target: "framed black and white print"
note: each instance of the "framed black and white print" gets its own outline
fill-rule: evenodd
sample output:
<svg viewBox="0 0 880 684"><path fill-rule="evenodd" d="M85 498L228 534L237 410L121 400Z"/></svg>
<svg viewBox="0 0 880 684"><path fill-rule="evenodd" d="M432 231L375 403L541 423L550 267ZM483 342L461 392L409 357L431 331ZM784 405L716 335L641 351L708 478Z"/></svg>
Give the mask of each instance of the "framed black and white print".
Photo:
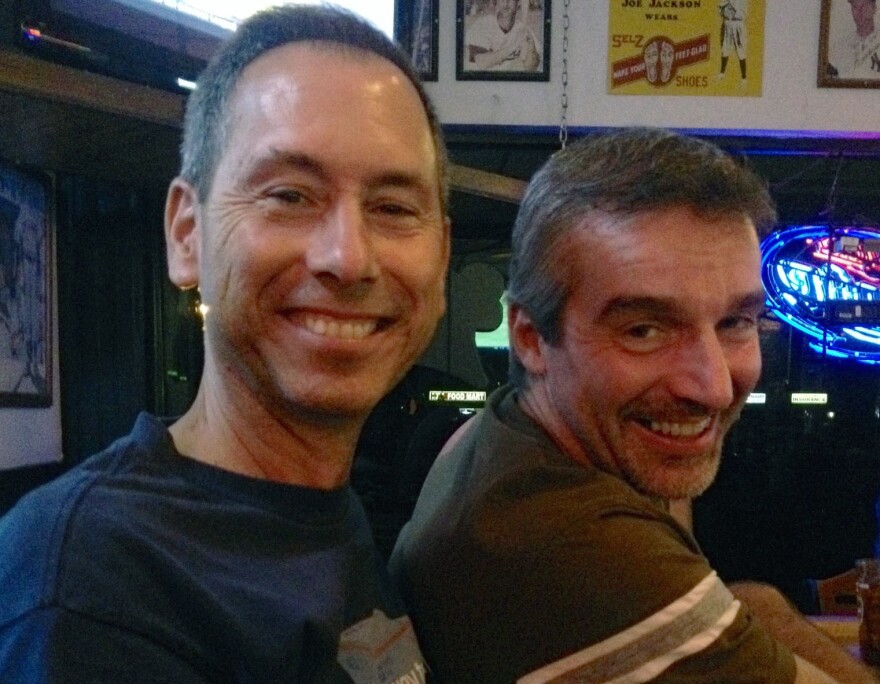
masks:
<svg viewBox="0 0 880 684"><path fill-rule="evenodd" d="M822 87L867 88L880 88L880 16L876 0L822 0L820 27L817 86Z"/></svg>
<svg viewBox="0 0 880 684"><path fill-rule="evenodd" d="M551 0L457 0L456 27L456 76L458 80L488 80L549 81Z"/></svg>
<svg viewBox="0 0 880 684"><path fill-rule="evenodd" d="M46 407L52 404L52 330L51 229L48 178L0 161L0 407Z"/></svg>
<svg viewBox="0 0 880 684"><path fill-rule="evenodd" d="M417 73L423 81L436 81L438 77L438 40L439 18L439 0L399 0L396 4L395 23L395 37L409 55Z"/></svg>

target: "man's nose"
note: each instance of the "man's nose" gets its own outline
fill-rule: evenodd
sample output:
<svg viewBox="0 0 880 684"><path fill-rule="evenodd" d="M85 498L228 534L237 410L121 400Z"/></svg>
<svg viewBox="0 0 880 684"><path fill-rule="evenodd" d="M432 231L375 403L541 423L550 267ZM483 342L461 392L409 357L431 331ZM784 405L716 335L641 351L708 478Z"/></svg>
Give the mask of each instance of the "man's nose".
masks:
<svg viewBox="0 0 880 684"><path fill-rule="evenodd" d="M730 360L727 349L714 330L692 336L678 351L676 360L669 368L671 390L677 397L695 402L711 409L720 410L728 408L734 402L734 391Z"/></svg>
<svg viewBox="0 0 880 684"><path fill-rule="evenodd" d="M328 211L322 224L316 229L309 246L307 261L310 271L317 276L330 276L341 283L347 284L374 279L378 272L368 218L360 203L352 198L338 202Z"/></svg>

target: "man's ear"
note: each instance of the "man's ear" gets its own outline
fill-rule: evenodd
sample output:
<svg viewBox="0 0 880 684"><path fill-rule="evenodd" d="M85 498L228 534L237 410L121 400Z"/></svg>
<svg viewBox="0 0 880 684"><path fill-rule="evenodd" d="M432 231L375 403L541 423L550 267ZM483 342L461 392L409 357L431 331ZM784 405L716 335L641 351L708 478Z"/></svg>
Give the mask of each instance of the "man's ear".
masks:
<svg viewBox="0 0 880 684"><path fill-rule="evenodd" d="M520 306L516 304L510 304L508 311L509 342L512 346L518 358L528 373L536 376L541 375L545 372L546 366L543 354L544 343L542 337L535 327L529 314Z"/></svg>
<svg viewBox="0 0 880 684"><path fill-rule="evenodd" d="M196 188L178 176L170 184L166 200L165 213L165 235L169 277L174 284L183 289L194 287L199 284L200 245L199 212L199 203Z"/></svg>

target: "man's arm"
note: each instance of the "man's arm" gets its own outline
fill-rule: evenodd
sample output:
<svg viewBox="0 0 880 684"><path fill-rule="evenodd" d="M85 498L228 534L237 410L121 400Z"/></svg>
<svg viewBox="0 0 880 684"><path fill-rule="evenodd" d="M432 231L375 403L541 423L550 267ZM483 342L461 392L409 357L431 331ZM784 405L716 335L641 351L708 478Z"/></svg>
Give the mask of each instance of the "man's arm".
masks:
<svg viewBox="0 0 880 684"><path fill-rule="evenodd" d="M514 57L516 50L510 47L503 48L493 51L473 45L468 45L470 59L478 70L485 70L493 68Z"/></svg>
<svg viewBox="0 0 880 684"><path fill-rule="evenodd" d="M880 680L873 672L853 658L843 649L802 616L780 592L770 585L748 582L728 584L731 592L741 601L748 606L751 612L772 637L789 648L796 656L798 668L796 684L807 684L839 681L848 684L875 683Z"/></svg>
<svg viewBox="0 0 880 684"><path fill-rule="evenodd" d="M795 655L796 669L796 675L795 684L844 684L838 680L833 678L809 662L803 659L799 656Z"/></svg>
<svg viewBox="0 0 880 684"><path fill-rule="evenodd" d="M28 613L11 623L0 627L0 682L27 682L31 684L81 684L85 682L172 682L182 684L207 684L209 679L196 671L191 665L159 643L144 636L62 609L45 608Z"/></svg>

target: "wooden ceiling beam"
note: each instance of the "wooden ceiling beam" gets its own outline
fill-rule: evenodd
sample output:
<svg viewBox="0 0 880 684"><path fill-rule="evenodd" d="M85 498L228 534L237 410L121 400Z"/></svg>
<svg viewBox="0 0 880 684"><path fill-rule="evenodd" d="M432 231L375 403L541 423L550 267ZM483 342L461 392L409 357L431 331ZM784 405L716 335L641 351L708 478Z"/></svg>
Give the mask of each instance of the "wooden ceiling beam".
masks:
<svg viewBox="0 0 880 684"><path fill-rule="evenodd" d="M58 64L5 49L0 49L0 89L42 99L128 117L176 128L182 127L185 96Z"/></svg>
<svg viewBox="0 0 880 684"><path fill-rule="evenodd" d="M526 181L474 168L453 164L449 165L450 186L452 190L495 200L517 204L521 202L527 185Z"/></svg>
<svg viewBox="0 0 880 684"><path fill-rule="evenodd" d="M39 59L0 47L0 90L97 111L113 114L178 129L182 126L185 97L180 95ZM526 185L525 181L478 169L450 163L449 170L451 188L456 191L494 200L516 204L520 204Z"/></svg>

